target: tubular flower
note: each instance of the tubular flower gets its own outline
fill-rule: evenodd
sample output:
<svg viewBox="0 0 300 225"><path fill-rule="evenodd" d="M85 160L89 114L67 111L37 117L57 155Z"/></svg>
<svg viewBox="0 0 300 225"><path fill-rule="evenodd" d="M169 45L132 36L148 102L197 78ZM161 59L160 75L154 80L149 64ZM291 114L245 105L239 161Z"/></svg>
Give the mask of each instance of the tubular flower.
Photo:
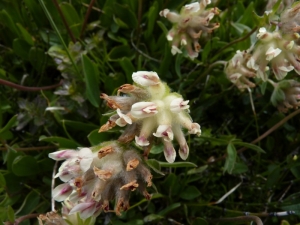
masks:
<svg viewBox="0 0 300 225"><path fill-rule="evenodd" d="M295 70L300 75L300 65L297 60L300 52L300 48L294 41L300 37L297 34L293 35L282 35L280 30L272 32L267 31L265 27L261 27L257 36L259 40L257 45L256 45L252 55L247 63L248 68L252 69L256 71L256 76L260 78L264 81L267 81L268 77L267 72L270 66L277 80L282 80L286 76L289 71Z"/></svg>
<svg viewBox="0 0 300 225"><path fill-rule="evenodd" d="M270 69L274 74L276 79L281 80L285 78L288 72L293 71L300 75L300 65L299 61L300 53L300 46L296 45L296 40L300 37L298 33L289 34L285 34L279 29L270 33L265 27L261 27L257 35L258 40L253 50L248 50L243 52L237 51L236 55L229 61L225 72L227 76L239 89L243 90L250 87L251 88L256 85L249 80L249 78L254 77L260 78L265 82L269 80Z"/></svg>
<svg viewBox="0 0 300 225"><path fill-rule="evenodd" d="M182 128L188 129L189 134L201 135L200 124L193 123L188 113L189 109L188 101L183 100L182 96L175 92L171 92L167 84L163 83L155 72L140 71L133 73L132 77L135 83L134 85L127 84L122 85L117 92L126 94L122 96L108 96L103 93L101 97L106 101L108 106L117 112L109 118L109 121L100 128L99 133L110 129L109 124L114 123L120 126L126 126L125 130L118 140L123 143L127 143L135 139L137 145L142 146L145 152L145 156L148 156L154 137L158 137L163 141L165 148L165 156L167 161L171 163L174 162L176 155L172 142L175 137L180 146L179 154L182 159L186 160L189 152ZM122 119L122 123L119 122Z"/></svg>
<svg viewBox="0 0 300 225"><path fill-rule="evenodd" d="M271 101L275 107L276 105L278 109L278 110L285 113L289 110L287 109L293 108L297 109L300 105L300 83L296 81L292 80L285 80L276 84L276 86L271 97Z"/></svg>
<svg viewBox="0 0 300 225"><path fill-rule="evenodd" d="M246 51L242 52L238 50L234 56L228 63L225 69L225 73L226 73L228 79L233 83L242 91L243 91L247 88L252 87L250 88L255 87L255 84L248 79L254 77L255 77L255 70L252 68L248 68L247 65L247 61L251 63L256 63L253 61L249 61L250 54ZM258 66L255 64L252 65L255 69Z"/></svg>
<svg viewBox="0 0 300 225"><path fill-rule="evenodd" d="M126 149L116 141L110 141L94 147L88 148L83 148L78 151L74 150L64 150L49 154L49 157L55 160L66 159L61 166L57 175L64 183L59 185L53 190L52 197L57 201L63 201L67 204L66 214L70 217L75 214L79 214L81 219L86 219L98 216L100 212L109 210L109 201L116 199L115 211L119 216L122 211L126 211L129 207L129 202L130 192L136 190L140 191L148 200L150 196L145 188L152 185L151 181L152 176L149 170L144 164L139 154L133 149ZM81 165L82 161L77 158L83 152L88 153L85 157L92 160L83 167ZM73 167L76 167L75 172L73 172Z"/></svg>
<svg viewBox="0 0 300 225"><path fill-rule="evenodd" d="M210 33L219 27L219 23L210 23L214 16L219 14L219 8L214 8L206 10L206 6L212 2L209 0L203 0L198 2L197 2L186 5L181 8L180 13L171 12L169 9L165 9L160 12L160 16L167 18L173 24L173 28L169 31L167 36L167 40L172 42L172 47L171 51L173 55L183 52L179 49L179 45L184 46L186 49L190 58L192 59L197 58L200 47L198 40L203 32Z"/></svg>

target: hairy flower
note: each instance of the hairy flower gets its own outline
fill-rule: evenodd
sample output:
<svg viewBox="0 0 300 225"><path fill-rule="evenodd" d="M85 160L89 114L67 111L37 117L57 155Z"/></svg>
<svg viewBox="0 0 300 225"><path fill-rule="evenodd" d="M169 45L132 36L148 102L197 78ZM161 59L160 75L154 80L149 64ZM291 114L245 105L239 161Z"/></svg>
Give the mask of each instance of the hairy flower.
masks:
<svg viewBox="0 0 300 225"><path fill-rule="evenodd" d="M114 199L118 202L115 208L116 214L120 215L121 211L126 211L129 207L129 201L130 193L136 189L148 199L150 196L146 190L146 186L151 186L151 182L152 176L149 170L145 165L140 156L135 150L125 148L116 141L110 141L91 148L82 148L79 150L64 150L48 154L50 157L56 160L66 159L59 169L59 176L64 183L57 186L52 193L52 197L59 202L63 201L68 204L66 215L70 218L74 215L78 214L83 221L88 218L95 217L102 211L109 211L109 201ZM83 167L79 166L83 159L82 153L91 161ZM69 171L74 165L77 165L75 174ZM78 224L76 221L72 224ZM69 175L64 175L65 172Z"/></svg>
<svg viewBox="0 0 300 225"><path fill-rule="evenodd" d="M172 44L171 51L173 55L182 53L179 47L179 45L183 46L188 52L188 56L192 59L198 57L198 53L200 48L198 41L202 33L210 33L219 27L219 23L210 23L214 16L219 14L218 8L206 9L206 6L212 2L209 0L203 0L198 2L197 2L186 5L181 8L180 13L171 12L169 9L165 9L160 12L160 16L167 18L173 25L172 29L168 32L167 36L167 40L173 43Z"/></svg>
<svg viewBox="0 0 300 225"><path fill-rule="evenodd" d="M124 143L127 143L135 139L136 144L144 148L144 155L147 156L151 148L154 137L160 138L164 144L165 148L165 156L167 161L171 163L174 162L176 155L172 142L174 136L180 146L180 157L186 161L189 152L182 129L183 128L187 129L189 134L201 135L200 125L192 121L188 113L189 109L188 100L185 101L178 93L171 92L167 84L163 83L155 72L140 71L132 74L134 82L139 86L127 84L123 85L119 88L119 93L123 92L126 95L120 96L111 96L103 95L111 108L116 110L115 105L119 105L120 108L117 108L117 113L108 120L115 121L118 126L126 126L126 128L118 140ZM105 124L100 128L100 132L106 130L107 124ZM188 7L188 10L195 10L196 4ZM125 119L124 115L128 116L130 120L126 117L128 121L124 122ZM122 120L124 123L116 122ZM121 107L120 102L124 103Z"/></svg>

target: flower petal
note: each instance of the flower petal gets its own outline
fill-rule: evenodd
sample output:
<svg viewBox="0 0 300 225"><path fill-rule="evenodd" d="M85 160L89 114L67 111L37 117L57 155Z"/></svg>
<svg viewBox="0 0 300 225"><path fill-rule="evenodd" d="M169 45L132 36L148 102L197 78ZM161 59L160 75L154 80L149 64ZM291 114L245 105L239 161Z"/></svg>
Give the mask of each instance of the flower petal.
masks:
<svg viewBox="0 0 300 225"><path fill-rule="evenodd" d="M152 102L139 102L134 104L133 104L131 108L131 114L133 117L140 118L144 118L152 116L158 113L156 104Z"/></svg>
<svg viewBox="0 0 300 225"><path fill-rule="evenodd" d="M77 212L79 212L82 219L86 219L92 216L96 210L96 202L90 201L92 202L86 202L75 205L72 210L71 210L69 214L73 214Z"/></svg>
<svg viewBox="0 0 300 225"><path fill-rule="evenodd" d="M149 144L149 142L145 137L141 136L139 137L135 136L135 140L137 145L142 146L148 146Z"/></svg>
<svg viewBox="0 0 300 225"><path fill-rule="evenodd" d="M164 138L165 141L169 141L173 140L174 135L170 125L159 125L155 134L154 132L153 135L157 137L161 137Z"/></svg>
<svg viewBox="0 0 300 225"><path fill-rule="evenodd" d="M164 154L165 158L169 163L173 163L175 160L176 156L176 152L173 146L172 142L165 141L163 142L164 144Z"/></svg>
<svg viewBox="0 0 300 225"><path fill-rule="evenodd" d="M201 135L201 131L200 126L198 123L192 123L190 128L188 132L191 134L195 134L199 136Z"/></svg>
<svg viewBox="0 0 300 225"><path fill-rule="evenodd" d="M178 113L185 109L189 109L189 105L188 104L189 100L184 101L182 98L177 98L173 100L172 100L170 104L170 110L174 113Z"/></svg>
<svg viewBox="0 0 300 225"><path fill-rule="evenodd" d="M54 189L52 193L52 195L53 199L59 202L63 201L72 193L73 189L69 184L70 183L65 183L60 185L59 185L55 188Z"/></svg>
<svg viewBox="0 0 300 225"><path fill-rule="evenodd" d="M60 150L62 151L57 151L49 154L48 157L57 161L59 161L75 157L78 155L78 152L74 150Z"/></svg>
<svg viewBox="0 0 300 225"><path fill-rule="evenodd" d="M140 71L133 73L132 76L133 81L138 84L144 86L151 86L156 85L160 83L160 79L156 72L143 71Z"/></svg>

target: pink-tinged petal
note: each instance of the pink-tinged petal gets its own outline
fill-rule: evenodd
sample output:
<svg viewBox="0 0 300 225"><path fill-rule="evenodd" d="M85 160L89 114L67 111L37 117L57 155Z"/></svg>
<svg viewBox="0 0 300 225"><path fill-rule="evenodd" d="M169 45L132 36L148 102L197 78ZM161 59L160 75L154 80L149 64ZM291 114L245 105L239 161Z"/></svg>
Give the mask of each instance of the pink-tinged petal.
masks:
<svg viewBox="0 0 300 225"><path fill-rule="evenodd" d="M156 72L140 71L133 73L132 76L133 81L138 84L144 86L151 86L156 85L160 83L160 79L157 74Z"/></svg>
<svg viewBox="0 0 300 225"><path fill-rule="evenodd" d="M173 129L174 135L179 144L180 147L179 152L180 157L184 160L186 160L189 154L189 148L186 141L184 134L181 128L181 126L176 124L176 125L173 126Z"/></svg>
<svg viewBox="0 0 300 225"><path fill-rule="evenodd" d="M91 166L91 165L93 161L93 158L84 158L80 160L80 168L81 168L83 172L85 172L92 167Z"/></svg>
<svg viewBox="0 0 300 225"><path fill-rule="evenodd" d="M170 125L159 125L157 129L156 133L153 133L154 136L158 137L162 137L165 141L169 141L173 140L174 135Z"/></svg>
<svg viewBox="0 0 300 225"><path fill-rule="evenodd" d="M131 108L131 115L136 118L144 118L152 116L158 113L156 104L152 102L140 102L133 104Z"/></svg>
<svg viewBox="0 0 300 225"><path fill-rule="evenodd" d="M48 157L57 161L59 161L75 157L78 155L78 152L74 150L63 150L55 152L49 154Z"/></svg>
<svg viewBox="0 0 300 225"><path fill-rule="evenodd" d="M135 136L135 140L137 145L142 146L148 146L149 144L149 142L145 137L141 136L139 137Z"/></svg>
<svg viewBox="0 0 300 225"><path fill-rule="evenodd" d="M176 156L176 152L173 146L172 142L164 141L163 140L164 146L164 155L167 161L167 162L172 163L175 161Z"/></svg>
<svg viewBox="0 0 300 225"><path fill-rule="evenodd" d="M72 210L71 210L69 214L73 214L77 212L79 212L82 219L86 219L92 216L96 210L96 202L90 201L92 202L87 202L78 204L74 206Z"/></svg>
<svg viewBox="0 0 300 225"><path fill-rule="evenodd" d="M72 193L73 189L69 184L70 183L65 183L60 185L59 185L53 190L52 195L53 199L59 202L63 201Z"/></svg>
<svg viewBox="0 0 300 225"><path fill-rule="evenodd" d="M180 145L179 154L181 158L181 159L186 160L188 158L189 152L189 148L187 144L188 143L184 143L186 144Z"/></svg>
<svg viewBox="0 0 300 225"><path fill-rule="evenodd" d="M200 125L197 123L192 123L190 129L187 131L191 134L196 134L198 136L202 135L201 134L201 132Z"/></svg>
<svg viewBox="0 0 300 225"><path fill-rule="evenodd" d="M188 104L189 100L184 101L182 98L177 98L173 100L172 100L170 104L170 110L174 113L178 113L182 111L182 110L189 109L190 106Z"/></svg>

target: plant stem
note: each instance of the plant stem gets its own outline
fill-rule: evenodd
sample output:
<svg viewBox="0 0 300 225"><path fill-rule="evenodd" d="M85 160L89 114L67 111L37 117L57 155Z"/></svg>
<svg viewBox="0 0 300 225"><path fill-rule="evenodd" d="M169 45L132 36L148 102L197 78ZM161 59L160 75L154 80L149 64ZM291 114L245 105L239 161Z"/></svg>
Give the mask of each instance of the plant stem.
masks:
<svg viewBox="0 0 300 225"><path fill-rule="evenodd" d="M294 117L295 116L300 113L300 109L298 109L284 118L276 124L263 134L261 135L250 143L253 144L254 144L260 141L266 137L281 126L285 123L290 119ZM224 154L224 155L218 158L213 161L209 162L207 162L207 164L211 164L222 160L226 158L227 156L227 154ZM237 151L237 153L241 153L247 149L245 146Z"/></svg>
<svg viewBox="0 0 300 225"><path fill-rule="evenodd" d="M95 2L95 0L91 0L91 1L88 7L87 11L85 15L84 20L81 31L80 35L80 39L82 39L83 36L86 29L87 24L88 20L89 17L92 9Z"/></svg>
<svg viewBox="0 0 300 225"><path fill-rule="evenodd" d="M62 85L62 80L57 84L48 86L40 87L28 87L16 84L2 79L0 79L0 84L1 84L14 88L18 90L25 91L35 91L48 90L53 89Z"/></svg>
<svg viewBox="0 0 300 225"><path fill-rule="evenodd" d="M210 222L214 223L225 222L234 222L249 221L253 221L258 225L263 225L263 224L260 218L256 216L241 216L239 217L234 217L222 218L210 220Z"/></svg>
<svg viewBox="0 0 300 225"><path fill-rule="evenodd" d="M73 43L77 42L76 41L76 39L69 26L63 13L57 1L58 0L52 0L53 3L57 9L60 16L63 22L64 26L65 26L68 33Z"/></svg>
<svg viewBox="0 0 300 225"><path fill-rule="evenodd" d="M47 150L51 150L59 148L56 146L40 146L38 147L31 147L17 148L13 148L14 150L19 151L34 151ZM7 147L0 147L0 151L6 151L7 149Z"/></svg>

